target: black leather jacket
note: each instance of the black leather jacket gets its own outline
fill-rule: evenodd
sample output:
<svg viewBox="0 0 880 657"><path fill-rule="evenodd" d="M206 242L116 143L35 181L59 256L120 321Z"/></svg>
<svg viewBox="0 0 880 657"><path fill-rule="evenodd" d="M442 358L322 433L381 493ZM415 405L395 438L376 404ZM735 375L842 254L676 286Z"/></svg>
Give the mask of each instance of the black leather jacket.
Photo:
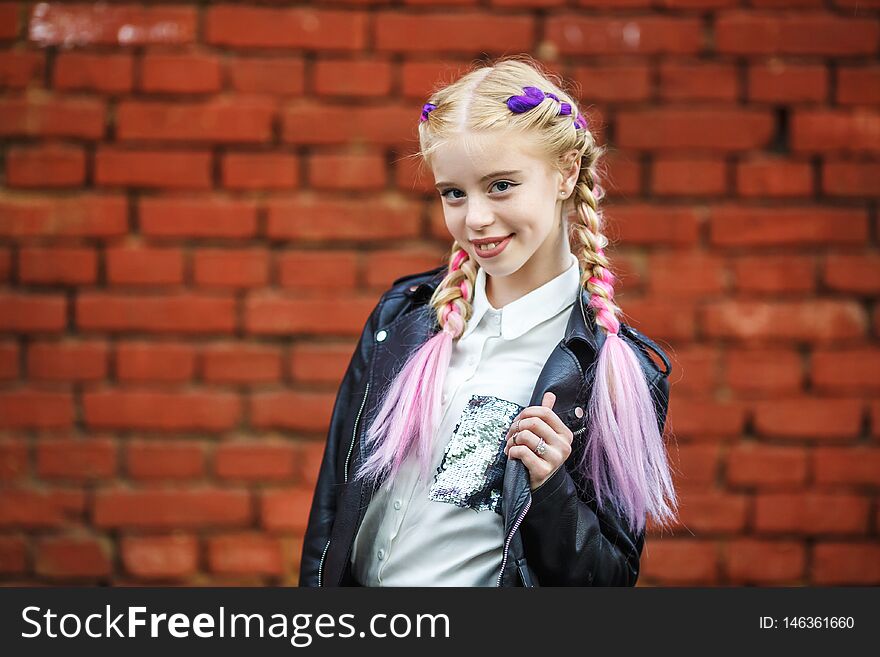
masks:
<svg viewBox="0 0 880 657"><path fill-rule="evenodd" d="M588 293L583 289L571 312L563 340L554 349L538 377L528 406L539 405L548 389L557 395L553 410L574 433L573 451L563 466L533 492L530 488L528 471L519 459L508 459L503 481L502 510L505 527L502 564L497 581L499 586L608 585L635 586L645 531L633 536L622 519L609 512L599 513L574 466L582 454L587 404L591 390L594 359L606 336L596 324L588 305ZM300 586L343 586L356 584L351 574L350 558L354 540L375 489L352 476L364 458L366 425L378 411L383 385L392 380L409 355L439 329L428 301L446 273L445 265L429 271L397 279L380 300L369 317L338 392L304 540L300 572ZM662 434L667 411L669 359L653 341L623 323L620 335L635 348L652 392ZM659 370L645 348L652 348L665 364L665 371Z"/></svg>

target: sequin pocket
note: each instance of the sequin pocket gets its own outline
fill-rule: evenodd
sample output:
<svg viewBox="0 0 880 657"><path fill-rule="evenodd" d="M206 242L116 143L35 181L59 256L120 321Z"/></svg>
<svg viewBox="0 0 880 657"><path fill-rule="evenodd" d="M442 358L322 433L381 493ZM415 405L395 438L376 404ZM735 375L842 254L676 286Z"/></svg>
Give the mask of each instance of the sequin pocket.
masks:
<svg viewBox="0 0 880 657"><path fill-rule="evenodd" d="M515 403L492 396L482 395L472 395L461 415L450 439L429 491L429 499L479 511L491 509L500 514L502 486L507 457L504 453L506 433L516 415L524 408Z"/></svg>

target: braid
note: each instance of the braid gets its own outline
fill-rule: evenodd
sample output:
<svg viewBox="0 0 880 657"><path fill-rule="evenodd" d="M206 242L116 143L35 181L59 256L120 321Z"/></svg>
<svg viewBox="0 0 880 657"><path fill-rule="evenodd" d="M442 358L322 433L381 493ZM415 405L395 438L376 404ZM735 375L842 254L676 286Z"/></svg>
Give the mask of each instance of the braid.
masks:
<svg viewBox="0 0 880 657"><path fill-rule="evenodd" d="M438 324L442 330L449 332L454 339L461 336L472 314L472 306L477 269L477 265L469 258L469 254L455 241L452 246L448 273L439 285L431 300L431 305L436 311Z"/></svg>

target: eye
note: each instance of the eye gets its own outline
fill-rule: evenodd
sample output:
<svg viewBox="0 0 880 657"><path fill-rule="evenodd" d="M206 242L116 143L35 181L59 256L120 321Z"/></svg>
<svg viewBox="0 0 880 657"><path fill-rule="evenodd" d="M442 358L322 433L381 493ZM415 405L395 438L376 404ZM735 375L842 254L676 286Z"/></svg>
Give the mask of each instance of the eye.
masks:
<svg viewBox="0 0 880 657"><path fill-rule="evenodd" d="M507 186L503 189L499 189L500 192L505 192L515 186L514 184L508 181L498 181L494 183L493 182L493 186L498 185L502 185Z"/></svg>
<svg viewBox="0 0 880 657"><path fill-rule="evenodd" d="M451 198L447 196L450 192L460 192L462 191L456 188L451 188L449 189L444 191L440 193L441 198L446 198L447 200L456 199L463 198L461 197L451 197Z"/></svg>

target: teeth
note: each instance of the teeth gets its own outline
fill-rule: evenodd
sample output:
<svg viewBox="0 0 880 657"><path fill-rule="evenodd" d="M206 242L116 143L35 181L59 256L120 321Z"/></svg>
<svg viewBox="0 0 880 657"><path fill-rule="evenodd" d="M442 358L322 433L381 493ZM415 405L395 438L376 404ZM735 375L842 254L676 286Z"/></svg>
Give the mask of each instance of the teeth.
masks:
<svg viewBox="0 0 880 657"><path fill-rule="evenodd" d="M481 249L484 250L490 250L495 248L496 247L496 243L491 243L487 244L481 245Z"/></svg>

